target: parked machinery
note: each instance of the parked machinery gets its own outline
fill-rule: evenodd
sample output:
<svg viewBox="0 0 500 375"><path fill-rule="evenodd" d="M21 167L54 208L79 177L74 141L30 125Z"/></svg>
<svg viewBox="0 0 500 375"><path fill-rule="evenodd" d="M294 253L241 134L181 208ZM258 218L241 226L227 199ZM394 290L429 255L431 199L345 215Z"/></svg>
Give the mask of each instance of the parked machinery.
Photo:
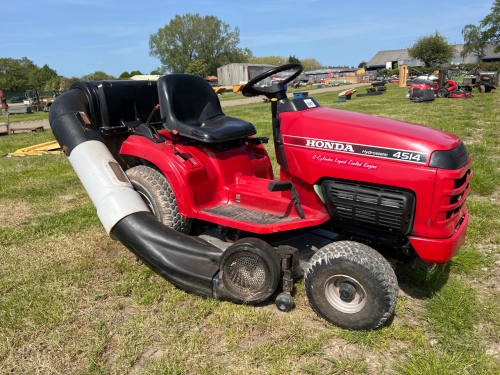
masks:
<svg viewBox="0 0 500 375"><path fill-rule="evenodd" d="M246 120L225 116L215 92L203 78L186 74L169 74L155 82L125 81L75 82L53 105L48 118L54 134L96 207L98 216L108 234L123 244L154 270L180 288L202 296L243 303L256 304L274 296L277 308L284 312L293 308L293 281L303 274L305 292L313 310L329 322L347 329L366 330L377 328L389 319L396 306L398 291L397 277L385 256L402 259L417 256L428 262L447 263L464 243L468 219L466 200L470 191L471 159L463 142L455 135L428 127L380 117L322 107L313 97L287 98L285 85L299 76L303 69L301 64L289 64L271 70L249 81L242 90L244 96L264 95L271 100L269 125L280 174L279 179L275 178L270 158L262 144L269 138L255 136L258 129ZM297 71L278 85L262 87L257 84L273 75L291 69Z"/></svg>

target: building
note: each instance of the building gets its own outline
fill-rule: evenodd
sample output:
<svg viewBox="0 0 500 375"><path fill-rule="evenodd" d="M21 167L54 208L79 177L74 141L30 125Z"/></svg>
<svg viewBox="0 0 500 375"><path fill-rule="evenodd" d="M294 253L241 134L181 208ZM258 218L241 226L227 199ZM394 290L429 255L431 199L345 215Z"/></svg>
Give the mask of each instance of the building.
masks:
<svg viewBox="0 0 500 375"><path fill-rule="evenodd" d="M131 80L142 80L157 81L160 76L161 75L135 75L129 78Z"/></svg>
<svg viewBox="0 0 500 375"><path fill-rule="evenodd" d="M259 64L247 63L232 63L219 67L217 70L218 84L221 86L232 86L246 83L250 80L267 71L271 69L277 67L273 65Z"/></svg>
<svg viewBox="0 0 500 375"><path fill-rule="evenodd" d="M401 65L405 64L411 67L423 66L424 64L419 60L411 58L408 53L408 49L400 49L396 50L380 51L367 63L366 68L367 72L376 72L384 68L392 69L395 63ZM475 55L468 55L464 58L460 54L463 50L465 44L454 45L456 51L456 55L450 62L454 64L475 63L480 61ZM489 42L485 50L485 56L481 61L500 61L500 53L494 53L495 45Z"/></svg>

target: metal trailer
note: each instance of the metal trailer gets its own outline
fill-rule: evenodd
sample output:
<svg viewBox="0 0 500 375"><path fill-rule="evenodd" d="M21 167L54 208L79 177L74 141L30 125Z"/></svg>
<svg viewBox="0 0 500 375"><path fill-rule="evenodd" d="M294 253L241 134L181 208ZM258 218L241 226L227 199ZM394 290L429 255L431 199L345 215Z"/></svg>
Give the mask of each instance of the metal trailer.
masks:
<svg viewBox="0 0 500 375"><path fill-rule="evenodd" d="M263 73L275 67L276 66L264 64L240 63L232 63L222 66L217 69L218 83L221 86L232 86L241 84L241 81L245 83ZM270 82L261 82L261 84L267 84Z"/></svg>

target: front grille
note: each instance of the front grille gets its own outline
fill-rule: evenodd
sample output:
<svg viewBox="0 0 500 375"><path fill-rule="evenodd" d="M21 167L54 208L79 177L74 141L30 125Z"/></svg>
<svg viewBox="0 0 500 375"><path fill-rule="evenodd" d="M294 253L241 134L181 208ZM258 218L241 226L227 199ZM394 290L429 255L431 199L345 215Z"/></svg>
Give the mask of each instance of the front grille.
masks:
<svg viewBox="0 0 500 375"><path fill-rule="evenodd" d="M452 195L449 199L448 206L454 206L455 208L446 212L446 220L450 219L457 215L461 210L466 200L467 195L470 188L470 183L469 183L471 171L469 169L462 178L458 178L454 180L454 190L457 191L456 195Z"/></svg>
<svg viewBox="0 0 500 375"><path fill-rule="evenodd" d="M400 189L375 185L369 185L336 180L325 180L321 186L325 197L328 210L333 220L375 228L399 234L406 234L410 231L413 220L413 214L415 203L415 198L413 193L404 189Z"/></svg>

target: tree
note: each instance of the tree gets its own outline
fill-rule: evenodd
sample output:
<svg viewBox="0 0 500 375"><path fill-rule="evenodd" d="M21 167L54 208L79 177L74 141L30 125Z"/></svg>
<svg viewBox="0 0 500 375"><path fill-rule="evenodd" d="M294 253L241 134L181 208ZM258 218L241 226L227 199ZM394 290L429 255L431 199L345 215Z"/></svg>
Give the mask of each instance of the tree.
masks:
<svg viewBox="0 0 500 375"><path fill-rule="evenodd" d="M136 71L131 71L130 75L131 77L137 75L142 75L142 73L138 70L134 70Z"/></svg>
<svg viewBox="0 0 500 375"><path fill-rule="evenodd" d="M126 71L122 73L119 77L119 79L123 79L125 80L130 78L131 76L131 74Z"/></svg>
<svg viewBox="0 0 500 375"><path fill-rule="evenodd" d="M441 64L449 62L455 55L456 51L454 47L448 43L447 38L445 37L436 30L435 34L424 35L417 38L414 45L408 48L409 56L415 59L419 59L423 61L427 67Z"/></svg>
<svg viewBox="0 0 500 375"><path fill-rule="evenodd" d="M49 81L57 77L57 72L49 67L46 63L41 69L32 61L25 57L21 59L5 58L0 58L0 88L6 91L24 91L30 88L42 89Z"/></svg>
<svg viewBox="0 0 500 375"><path fill-rule="evenodd" d="M367 63L364 61L362 61L362 62L358 64L358 68L365 68L365 67Z"/></svg>
<svg viewBox="0 0 500 375"><path fill-rule="evenodd" d="M204 78L205 77L210 74L209 73L209 67L203 60L199 59L196 59L191 61L186 70L185 73L192 74L199 76Z"/></svg>
<svg viewBox="0 0 500 375"><path fill-rule="evenodd" d="M202 18L199 14L188 13L182 16L177 15L155 34L151 34L149 40L150 56L160 59L163 72L182 73L186 71L192 60L202 59L209 68L209 74L215 75L218 67L233 62L246 62L251 54L251 50L238 47L240 40L240 32L238 26L231 30L230 26L215 16L208 15Z"/></svg>
<svg viewBox="0 0 500 375"><path fill-rule="evenodd" d="M291 54L288 59L288 63L300 63L300 60L294 55L292 56Z"/></svg>
<svg viewBox="0 0 500 375"><path fill-rule="evenodd" d="M308 58L300 60L300 63L304 66L304 70L311 70L320 69L322 66L322 64L314 58L310 57L312 58Z"/></svg>
<svg viewBox="0 0 500 375"><path fill-rule="evenodd" d="M481 31L480 27L476 26L472 24L467 24L462 31L462 33L465 42L464 47L461 53L461 56L464 57L470 54L474 54L481 60L485 55L486 40L485 36Z"/></svg>
<svg viewBox="0 0 500 375"><path fill-rule="evenodd" d="M482 20L480 24L481 28L485 29L483 33L484 40L489 41L495 43L496 47L494 51L496 53L500 52L500 0L495 0L491 9L491 13Z"/></svg>
<svg viewBox="0 0 500 375"><path fill-rule="evenodd" d="M284 56L277 56L272 55L268 56L258 57L252 56L249 60L250 63L258 64L262 64L279 66L287 64L289 60Z"/></svg>
<svg viewBox="0 0 500 375"><path fill-rule="evenodd" d="M159 69L157 69L152 71L151 71L150 75L162 75Z"/></svg>
<svg viewBox="0 0 500 375"><path fill-rule="evenodd" d="M48 82L52 79L57 77L57 72L49 67L46 63L41 69L37 67L29 72L29 79L28 83L29 87L40 89L45 86L47 82Z"/></svg>
<svg viewBox="0 0 500 375"><path fill-rule="evenodd" d="M81 80L84 81L90 80L94 81L105 80L112 80L116 79L114 76L106 74L105 72L101 71L94 71L96 72L86 75L82 76Z"/></svg>

